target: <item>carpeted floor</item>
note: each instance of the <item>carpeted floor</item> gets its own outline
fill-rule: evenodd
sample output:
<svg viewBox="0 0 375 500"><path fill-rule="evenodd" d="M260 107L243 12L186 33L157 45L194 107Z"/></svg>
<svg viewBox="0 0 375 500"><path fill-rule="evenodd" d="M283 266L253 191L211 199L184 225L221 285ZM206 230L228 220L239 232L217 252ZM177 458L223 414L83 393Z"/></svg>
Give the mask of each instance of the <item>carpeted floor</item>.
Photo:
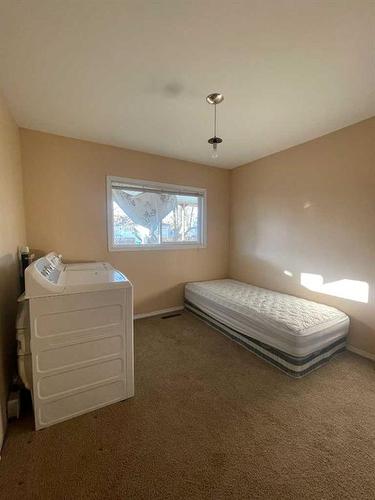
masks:
<svg viewBox="0 0 375 500"><path fill-rule="evenodd" d="M137 321L135 332L136 358L136 396L132 399L38 432L33 431L31 416L10 425L0 467L0 497L6 499L216 499L242 498L329 499L375 499L375 364L350 353L344 353L324 367L301 380L291 379L186 312L171 319L156 318Z"/></svg>

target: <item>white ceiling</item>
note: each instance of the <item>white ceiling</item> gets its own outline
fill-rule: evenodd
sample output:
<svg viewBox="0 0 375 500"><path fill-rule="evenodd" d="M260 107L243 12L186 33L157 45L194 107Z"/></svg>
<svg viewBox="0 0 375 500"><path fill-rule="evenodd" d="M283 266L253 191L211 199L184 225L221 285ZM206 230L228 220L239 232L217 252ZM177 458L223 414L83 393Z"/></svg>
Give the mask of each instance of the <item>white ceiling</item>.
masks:
<svg viewBox="0 0 375 500"><path fill-rule="evenodd" d="M0 85L20 126L227 168L231 168L375 115L375 74L374 70L375 0L159 0L0 0ZM218 108L218 133L224 140L218 160L211 160L207 140L212 134L213 108L205 102L205 96L212 91L221 91L226 99Z"/></svg>

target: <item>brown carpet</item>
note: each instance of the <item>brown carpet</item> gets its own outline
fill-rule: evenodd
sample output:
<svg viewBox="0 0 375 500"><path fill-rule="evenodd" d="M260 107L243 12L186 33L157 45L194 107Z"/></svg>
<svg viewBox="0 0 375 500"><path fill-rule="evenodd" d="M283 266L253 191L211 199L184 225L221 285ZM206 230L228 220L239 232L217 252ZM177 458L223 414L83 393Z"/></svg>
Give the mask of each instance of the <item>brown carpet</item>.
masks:
<svg viewBox="0 0 375 500"><path fill-rule="evenodd" d="M33 431L31 417L11 423L0 467L0 497L7 499L182 499L273 498L308 499L375 499L375 364L349 353L341 354L329 364L301 380L291 379L187 313L168 319L155 318L138 321L136 325L136 397L39 432Z"/></svg>

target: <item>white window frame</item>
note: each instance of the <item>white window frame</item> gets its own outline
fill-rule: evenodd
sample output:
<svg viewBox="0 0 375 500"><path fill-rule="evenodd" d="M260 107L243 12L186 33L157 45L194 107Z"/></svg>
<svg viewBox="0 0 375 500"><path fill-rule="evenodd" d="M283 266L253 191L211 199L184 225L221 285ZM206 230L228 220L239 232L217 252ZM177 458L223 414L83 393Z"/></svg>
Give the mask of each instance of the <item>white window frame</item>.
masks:
<svg viewBox="0 0 375 500"><path fill-rule="evenodd" d="M139 251L162 250L176 250L204 248L207 246L207 189L201 188L156 182L152 181L112 176L107 176L107 228L108 248L110 252L125 251ZM195 193L200 196L200 211L199 226L198 230L200 235L200 243L194 242L182 242L178 243L174 242L164 242L160 244L151 245L118 245L114 246L113 241L113 210L112 187L112 183L122 183L126 186L132 186L140 188L158 189L158 190L182 194L187 193L191 194Z"/></svg>

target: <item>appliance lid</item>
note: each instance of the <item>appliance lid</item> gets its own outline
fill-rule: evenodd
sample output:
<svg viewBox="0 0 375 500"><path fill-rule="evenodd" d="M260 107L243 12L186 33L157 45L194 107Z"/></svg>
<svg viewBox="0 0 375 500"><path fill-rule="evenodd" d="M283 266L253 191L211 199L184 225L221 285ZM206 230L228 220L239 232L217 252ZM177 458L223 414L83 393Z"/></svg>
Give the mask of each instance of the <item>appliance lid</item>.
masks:
<svg viewBox="0 0 375 500"><path fill-rule="evenodd" d="M57 259L56 254L52 253L37 260L27 267L25 272L26 298L65 294L70 294L111 289L118 288L131 287L132 285L128 279L119 271L115 269L108 263L102 262L98 262L70 264L63 264L60 257Z"/></svg>
<svg viewBox="0 0 375 500"><path fill-rule="evenodd" d="M72 270L68 269L63 271L58 284L63 288L62 294L68 294L105 290L119 288L130 287L132 286L128 279L119 271L112 268L108 270L104 268L100 269L92 269Z"/></svg>
<svg viewBox="0 0 375 500"><path fill-rule="evenodd" d="M98 270L102 271L105 270L113 270L113 269L112 265L106 262L81 262L83 263L79 263L65 264L65 270L68 271L77 271Z"/></svg>

